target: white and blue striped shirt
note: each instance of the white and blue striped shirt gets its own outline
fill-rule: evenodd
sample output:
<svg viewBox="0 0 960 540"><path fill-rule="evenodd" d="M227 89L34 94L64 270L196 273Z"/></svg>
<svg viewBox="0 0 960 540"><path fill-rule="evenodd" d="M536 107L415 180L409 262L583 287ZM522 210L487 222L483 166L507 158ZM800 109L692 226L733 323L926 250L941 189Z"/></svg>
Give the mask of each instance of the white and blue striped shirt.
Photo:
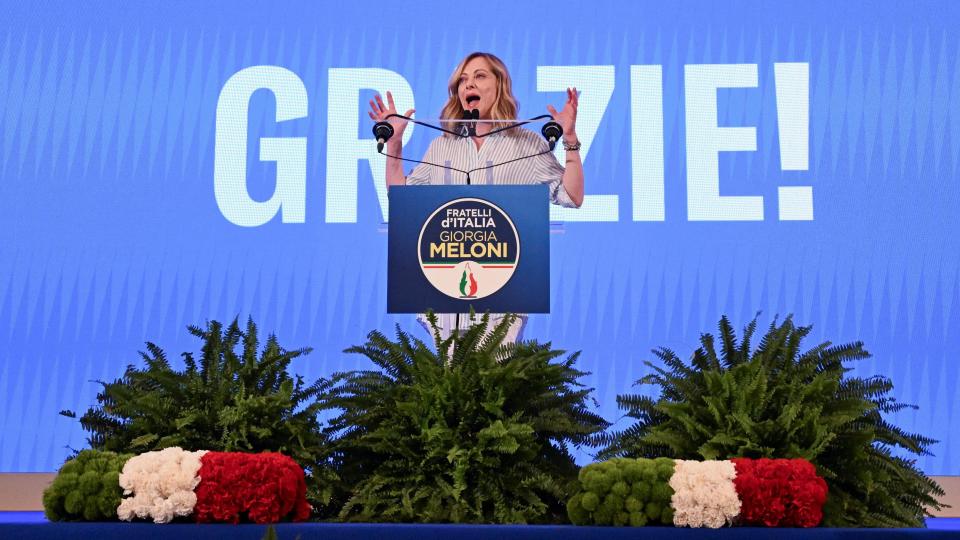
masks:
<svg viewBox="0 0 960 540"><path fill-rule="evenodd" d="M473 169L492 166L525 156L535 156L471 173L471 184L476 185L525 185L543 183L548 184L552 203L567 207L576 207L562 185L563 168L552 153L545 153L549 147L544 139L530 130L517 128L512 136L500 133L485 137L479 150L472 139L442 136L432 141L422 161L466 171ZM406 178L407 185L466 185L466 177L463 173L424 163L416 166Z"/></svg>

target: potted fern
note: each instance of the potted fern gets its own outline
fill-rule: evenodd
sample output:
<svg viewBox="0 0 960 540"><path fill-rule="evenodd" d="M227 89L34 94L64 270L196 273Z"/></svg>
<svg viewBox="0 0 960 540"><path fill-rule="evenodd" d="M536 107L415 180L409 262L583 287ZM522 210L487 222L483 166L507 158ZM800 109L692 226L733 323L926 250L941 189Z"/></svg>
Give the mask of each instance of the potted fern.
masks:
<svg viewBox="0 0 960 540"><path fill-rule="evenodd" d="M88 443L95 450L139 453L177 446L185 449L248 452L275 451L289 456L307 471L308 497L314 506L326 504L332 492L333 478L327 465L329 448L317 416L322 406L321 398L330 382L321 378L308 385L301 376L291 376L287 369L292 360L310 352L309 348L286 350L280 346L276 337L271 334L261 349L256 325L250 319L243 330L236 319L226 327L218 321L209 321L205 328L190 326L188 331L203 342L199 358L188 352L183 354L184 369L175 369L160 346L147 342L146 351L140 353L145 367L128 366L121 378L103 383L95 404L80 417L81 426L90 433ZM73 411L60 411L64 416L77 417Z"/></svg>
<svg viewBox="0 0 960 540"><path fill-rule="evenodd" d="M704 334L688 365L666 347L652 351L661 363L645 362L654 371L636 384L657 386L661 395L656 399L640 394L619 395L618 406L636 423L603 438L608 443L599 456L652 457L664 456L682 459L777 458L804 458L814 463L830 488L822 524L839 527L923 527L928 510L942 508L937 499L945 492L916 466L912 456L929 454L933 439L907 432L885 420L884 415L910 407L890 395L894 384L883 376L851 377L849 363L871 357L860 342L835 346L827 341L804 351L800 345L812 327L795 325L789 316L782 322L773 321L755 349L751 346L758 320L749 322L739 343L729 320L724 316L719 323L719 344L712 334Z"/></svg>
<svg viewBox="0 0 960 540"><path fill-rule="evenodd" d="M502 343L512 316L489 329L489 316L462 334L441 340L434 315L429 315L434 335L433 347L398 329L396 342L374 331L365 344L347 350L365 356L374 364L374 369L335 374L326 406L338 411L327 432L334 447L338 473L342 480L339 519L354 521L445 522L462 523L549 523L566 521L564 505L576 488L577 469L570 447L591 444L591 437L608 424L587 408L590 391L577 381L586 374L575 369L576 353L561 359L563 352L535 342Z"/></svg>

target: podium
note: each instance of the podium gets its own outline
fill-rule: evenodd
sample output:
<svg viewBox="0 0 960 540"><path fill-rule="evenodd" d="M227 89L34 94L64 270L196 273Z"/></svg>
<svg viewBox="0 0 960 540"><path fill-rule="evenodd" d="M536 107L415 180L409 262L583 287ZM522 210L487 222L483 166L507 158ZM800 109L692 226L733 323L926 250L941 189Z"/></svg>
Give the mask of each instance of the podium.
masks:
<svg viewBox="0 0 960 540"><path fill-rule="evenodd" d="M459 185L455 186L396 186L389 189L388 268L387 277L387 313L420 313L430 310L439 313L491 312L496 313L549 313L549 199L546 185Z"/></svg>

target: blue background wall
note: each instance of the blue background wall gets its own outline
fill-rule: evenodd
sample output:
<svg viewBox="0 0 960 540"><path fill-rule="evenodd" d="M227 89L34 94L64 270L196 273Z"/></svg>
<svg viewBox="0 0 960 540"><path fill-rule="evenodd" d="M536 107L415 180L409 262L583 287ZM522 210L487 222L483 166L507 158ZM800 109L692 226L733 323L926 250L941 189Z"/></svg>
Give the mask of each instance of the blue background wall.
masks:
<svg viewBox="0 0 960 540"><path fill-rule="evenodd" d="M446 80L459 58L473 50L491 50L510 66L523 117L539 114L564 96L541 88L565 87L545 66L596 66L593 87L612 89L608 103L584 89L581 99L581 136L590 122L597 126L585 164L587 195L606 195L606 212L586 207L552 236L552 315L533 315L525 335L583 352L581 363L608 419L618 418L614 398L644 373L650 348L663 345L689 356L701 331L713 331L724 313L740 328L760 310L764 326L777 314L793 313L797 322L816 325L810 342L863 340L875 356L857 369L892 376L898 397L921 407L898 414L896 423L942 440L921 464L929 474L960 474L956 353L960 345L960 184L960 7L944 2L724 2L476 3L418 2L408 6L302 2L265 6L233 2L199 8L192 4L0 4L0 162L0 471L52 471L85 437L76 422L56 415L61 408L84 409L93 403L98 380L118 377L148 339L174 355L198 347L185 325L252 315L263 330L276 332L283 345L315 347L294 369L309 378L364 364L339 352L375 328L413 327L413 317L385 314L386 234L370 165L355 159L356 203L332 175L346 172L329 137L365 138L370 129L363 107L373 90L344 94L331 86L331 69L378 68L396 73L410 85L420 117L436 117L445 96ZM240 227L224 217L214 195L216 112L221 89L233 74L254 65L280 66L299 77L308 97L306 118L276 124L272 92L260 90L250 98L247 185L253 199L268 200L275 189L276 166L257 159L260 137L306 137L305 213L303 223L282 223L279 216L260 227ZM763 221L691 220L687 194L689 153L685 75L695 64L755 64L757 87L717 90L719 126L756 126L756 151L719 154L720 194L763 196ZM805 63L809 72L807 125L809 158L805 170L783 170L775 63ZM640 166L656 165L657 137L638 140L630 115L640 105L645 132L658 109L662 112L663 220L635 220L634 176ZM813 220L779 220L777 192L780 186L812 186ZM662 107L632 90L631 66L662 66ZM332 108L359 106L354 133L329 132ZM405 150L420 156L434 134L416 127Z"/></svg>

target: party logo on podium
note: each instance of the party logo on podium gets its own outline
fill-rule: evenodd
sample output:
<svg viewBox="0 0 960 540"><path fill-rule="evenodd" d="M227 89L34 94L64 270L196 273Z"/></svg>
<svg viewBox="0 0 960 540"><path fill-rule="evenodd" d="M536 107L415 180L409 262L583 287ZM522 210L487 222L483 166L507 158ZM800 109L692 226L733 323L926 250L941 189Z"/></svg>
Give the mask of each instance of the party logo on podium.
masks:
<svg viewBox="0 0 960 540"><path fill-rule="evenodd" d="M453 298L468 300L484 298L493 294L505 286L513 275L519 262L520 248L519 236L513 222L505 212L490 202L475 198L459 198L445 204L432 213L422 225L418 242L418 253L420 266L428 281L439 291Z"/></svg>

